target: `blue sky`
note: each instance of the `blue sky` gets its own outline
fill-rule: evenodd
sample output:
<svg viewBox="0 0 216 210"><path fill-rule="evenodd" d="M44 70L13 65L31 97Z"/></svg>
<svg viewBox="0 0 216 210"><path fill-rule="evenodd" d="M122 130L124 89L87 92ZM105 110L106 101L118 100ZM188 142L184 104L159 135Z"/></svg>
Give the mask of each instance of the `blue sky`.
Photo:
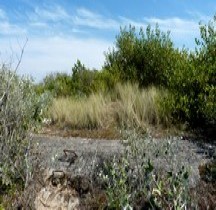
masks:
<svg viewBox="0 0 216 210"><path fill-rule="evenodd" d="M199 36L199 21L206 23L216 14L216 0L136 0L132 1L114 0L105 1L101 0L0 0L0 56L1 62L11 63L14 67L17 62L17 58L27 37L28 41L18 74L24 74L31 75L36 81L40 81L46 75L51 72L61 71L70 73L74 63L79 59L87 66L91 68L101 68L104 62L104 52L113 47L115 41L115 37L119 32L120 27L131 25L145 28L149 23L153 26L158 23L161 30L166 31L170 30L172 39L177 47L185 46L190 49L194 49L194 38Z"/></svg>

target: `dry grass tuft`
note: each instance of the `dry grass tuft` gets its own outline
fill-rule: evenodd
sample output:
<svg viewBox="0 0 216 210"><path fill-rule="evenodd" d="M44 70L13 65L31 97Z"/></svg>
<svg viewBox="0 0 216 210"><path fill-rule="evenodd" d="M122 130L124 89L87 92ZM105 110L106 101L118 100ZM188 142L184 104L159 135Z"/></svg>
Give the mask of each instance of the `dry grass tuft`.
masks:
<svg viewBox="0 0 216 210"><path fill-rule="evenodd" d="M158 125L162 121L160 117L160 114L158 104L158 99L161 93L161 91L160 91L154 87L149 88L145 89L139 89L138 85L124 84L126 85L117 85L116 90L117 95L117 99L119 102L120 106L120 110L117 114L117 117L120 123L121 123L125 126L133 127L137 127L144 128L150 124Z"/></svg>
<svg viewBox="0 0 216 210"><path fill-rule="evenodd" d="M150 125L157 125L162 124L167 121L167 115L162 114L160 107L160 101L165 94L165 92L154 87L152 87L145 89L140 89L138 85L124 84L118 84L113 92L105 95L98 93L93 94L87 98L81 98L77 99L71 98L61 98L55 99L52 105L49 110L49 114L53 121L54 122L62 127L66 127L65 126L77 129L89 129L122 127L127 128L140 128L144 130Z"/></svg>
<svg viewBox="0 0 216 210"><path fill-rule="evenodd" d="M90 129L103 127L105 122L104 121L106 115L107 107L107 103L109 103L109 98L105 97L101 94L94 94L87 98L82 98L78 99L70 98L59 98L54 100L52 105L49 110L49 114L53 121L64 126L68 126L74 128L88 128Z"/></svg>

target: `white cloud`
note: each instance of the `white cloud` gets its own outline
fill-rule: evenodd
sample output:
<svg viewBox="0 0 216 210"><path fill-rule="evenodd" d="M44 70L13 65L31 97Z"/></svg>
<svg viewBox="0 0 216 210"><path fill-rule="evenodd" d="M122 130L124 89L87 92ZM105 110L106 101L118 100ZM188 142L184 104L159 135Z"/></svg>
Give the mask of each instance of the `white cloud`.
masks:
<svg viewBox="0 0 216 210"><path fill-rule="evenodd" d="M178 46L185 42L186 46L187 44L191 45L190 43L194 38L199 36L199 20L202 19L206 20L208 17L201 14L196 13L196 18L190 18L186 19L177 17L164 18L152 17L149 18L147 17L137 20L121 16L114 19L108 18L98 13L93 12L84 8L77 9L77 15L73 19L75 25L84 26L100 29L109 29L113 30L118 31L120 27L131 25L140 28L140 27L145 28L149 24L153 26L157 23L162 31L166 32L171 30L171 36Z"/></svg>
<svg viewBox="0 0 216 210"><path fill-rule="evenodd" d="M170 31L170 35L174 43L177 47L183 47L183 45L189 49L193 49L195 44L195 38L198 38L200 33L199 32L199 25L198 20L190 19L186 19L175 17L162 19L154 17L150 18L145 18L146 23L152 25L159 24L159 28L163 31L165 32Z"/></svg>
<svg viewBox="0 0 216 210"><path fill-rule="evenodd" d="M4 10L0 8L0 35L4 35L8 36L13 35L18 35L16 36L22 35L26 33L26 30L21 27L20 26L16 24L10 23L9 18L7 14Z"/></svg>
<svg viewBox="0 0 216 210"><path fill-rule="evenodd" d="M92 39L83 39L74 37L68 38L55 37L49 38L44 38L30 38L26 47L22 62L19 70L19 74L29 74L33 76L38 81L42 79L48 73L55 71L61 71L70 73L73 65L78 58L87 66L91 68L96 68L100 69L104 62L104 51L107 51L112 44L112 43L104 40ZM8 50L9 43L6 42L6 40L0 40L0 44L4 52L8 51L7 52L8 57L11 50ZM19 54L20 52L20 48L18 45L15 39L10 41L13 48L14 53ZM13 62L16 63L16 60Z"/></svg>
<svg viewBox="0 0 216 210"><path fill-rule="evenodd" d="M194 32L196 32L199 27L197 22L192 20L182 19L177 17L173 17L173 18L162 19L156 18L145 18L145 21L150 24L155 25L157 22L159 25L160 29L164 31L168 31L168 30L177 35L178 33L180 36L183 35L194 34Z"/></svg>
<svg viewBox="0 0 216 210"><path fill-rule="evenodd" d="M8 36L14 35L18 36L21 35L25 35L27 31L26 29L20 27L20 26L13 24L12 24L7 21L4 21L0 22L0 35L10 35Z"/></svg>
<svg viewBox="0 0 216 210"><path fill-rule="evenodd" d="M178 17L174 17L162 19L157 17L152 17L150 18L146 17L139 20L135 20L130 18L121 16L115 18L109 18L99 13L94 12L85 8L79 8L71 15L63 8L57 5L53 6L55 7L49 8L38 8L40 7L35 8L34 13L29 15L30 22L30 26L40 28L46 28L55 32L62 31L57 27L72 28L77 27L75 31L86 31L89 29L85 27L93 28L101 30L107 30L118 31L120 27L131 25L137 27L141 27L145 28L148 24L155 25L157 22L159 25L161 30L166 31L171 31L174 37L193 35L197 34L198 28L199 28L198 23L199 21L192 18L190 19L183 19ZM52 21L55 25L55 27L49 27L48 21ZM59 21L64 21L64 24L58 24ZM201 14L198 16L201 17Z"/></svg>
<svg viewBox="0 0 216 210"><path fill-rule="evenodd" d="M91 11L84 8L81 8L76 11L78 15L74 16L73 17L73 22L75 25L82 26L86 26L94 28L103 29L109 29L113 30L119 29L120 25L120 23L118 20L110 19L112 18L107 18L97 13L95 13Z"/></svg>
<svg viewBox="0 0 216 210"><path fill-rule="evenodd" d="M7 16L4 10L0 8L0 19L2 20L6 20L7 18Z"/></svg>
<svg viewBox="0 0 216 210"><path fill-rule="evenodd" d="M69 16L65 10L60 6L56 6L50 9L42 9L38 7L35 8L35 13L41 18L47 20L55 21L64 20L68 18Z"/></svg>
<svg viewBox="0 0 216 210"><path fill-rule="evenodd" d="M46 23L50 21L54 22L63 21L67 21L70 17L69 15L64 8L58 5L55 5L51 7L38 7L38 6L34 8L34 11L27 14L29 20L31 25L34 25L39 26L38 23L43 27Z"/></svg>
<svg viewBox="0 0 216 210"><path fill-rule="evenodd" d="M194 39L198 37L199 37L199 23L198 19L187 19L176 17L165 18L151 17L145 17L139 20L135 20L124 17L120 17L121 23L122 26L126 26L130 25L134 26L139 29L141 27L145 29L147 25L151 24L153 29L155 25L158 24L161 31L166 32L170 31L171 33L170 35L177 47L182 47L184 43L186 47L193 48L194 44Z"/></svg>
<svg viewBox="0 0 216 210"><path fill-rule="evenodd" d="M11 23L7 18L7 16L4 11L0 9L0 35L4 38L0 39L1 53L4 54L9 57L11 52L10 47L12 46L14 52L20 54L20 48L17 42L17 36L21 35L24 39L27 35L29 39L19 72L21 74L30 74L38 80L41 80L48 72L57 71L71 72L71 68L78 58L87 66L91 68L101 68L104 62L104 51L111 47L115 37L111 40L106 37L106 30L118 33L120 26L127 26L131 24L136 27L141 27L145 28L148 24L154 25L158 23L161 30L166 31L170 30L172 38L177 46L181 47L184 43L187 47L192 48L193 46L193 39L199 35L199 31L198 20L194 17L186 19L175 17L166 18L150 17L144 17L141 19L137 20L121 16L113 18L109 18L99 13L96 13L84 8L80 8L69 14L66 9L57 5L50 7L36 7L33 12L28 14L28 21L20 24ZM97 29L105 34L103 38L100 39L92 37L97 36L97 32L89 38L89 28ZM78 36L82 33L82 38Z"/></svg>
<svg viewBox="0 0 216 210"><path fill-rule="evenodd" d="M43 29L45 26L48 28L51 21L51 24L58 25L59 22L64 21L64 24L60 25L62 26L70 28L71 27L78 27L82 28L87 27L99 29L103 29L118 30L120 27L122 21L119 19L116 20L111 18L108 18L98 13L96 13L84 8L80 8L76 9L72 15L67 12L67 10L58 5L56 5L52 7L36 7L33 12L29 13L28 12L29 25L32 27L40 27L40 25Z"/></svg>
<svg viewBox="0 0 216 210"><path fill-rule="evenodd" d="M196 21L198 22L202 21L201 22L205 21L203 22L208 22L211 18L212 20L212 17L199 12L194 10L188 10L187 12L191 17L192 18Z"/></svg>
<svg viewBox="0 0 216 210"><path fill-rule="evenodd" d="M49 27L47 23L43 22L38 22L40 21L36 22L31 22L29 25L33 27L44 28L48 28Z"/></svg>
<svg viewBox="0 0 216 210"><path fill-rule="evenodd" d="M138 21L134 20L124 17L120 17L121 22L121 26L127 26L131 25L137 28L141 28L141 27L143 28L147 26L147 23L144 21Z"/></svg>

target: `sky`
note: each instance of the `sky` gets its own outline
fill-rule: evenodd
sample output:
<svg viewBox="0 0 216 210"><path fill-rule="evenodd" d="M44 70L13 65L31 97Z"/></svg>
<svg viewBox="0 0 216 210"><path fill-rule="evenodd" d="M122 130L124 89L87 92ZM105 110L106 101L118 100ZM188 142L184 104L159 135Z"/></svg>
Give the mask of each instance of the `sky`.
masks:
<svg viewBox="0 0 216 210"><path fill-rule="evenodd" d="M18 70L18 74L23 75L30 75L36 81L41 81L48 74L52 72L62 72L71 73L71 68L78 59L89 68L101 69L104 63L105 59L104 53L113 48L115 44L116 37L119 33L121 27L132 25L138 29L141 27L145 29L148 24L151 24L153 28L157 22L162 31L171 31L171 37L176 47L182 48L184 46L189 49L194 49L195 43L194 39L199 36L199 22L206 23L216 14L216 0L123 0L26 0L0 0L0 62L11 64L11 68L15 68L20 56L21 51L27 39L21 64Z"/></svg>

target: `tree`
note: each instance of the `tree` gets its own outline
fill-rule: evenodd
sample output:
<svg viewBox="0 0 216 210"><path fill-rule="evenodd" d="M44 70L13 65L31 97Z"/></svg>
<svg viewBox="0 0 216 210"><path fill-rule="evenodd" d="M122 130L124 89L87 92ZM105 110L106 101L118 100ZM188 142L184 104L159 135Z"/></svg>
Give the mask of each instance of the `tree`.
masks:
<svg viewBox="0 0 216 210"><path fill-rule="evenodd" d="M89 95L92 91L94 80L97 73L97 70L90 70L85 67L78 59L77 62L72 69L72 79L73 93L76 95Z"/></svg>
<svg viewBox="0 0 216 210"><path fill-rule="evenodd" d="M135 27L130 26L128 30L126 27L122 29L116 39L116 46L113 50L106 53L105 69L106 69L117 77L122 81L138 82L141 87L145 87L150 85L163 86L167 86L167 76L170 71L172 71L175 65L172 58L179 52L173 48L173 44L169 37L169 33L162 33L157 25L153 31L149 25L145 31L141 28L137 34Z"/></svg>
<svg viewBox="0 0 216 210"><path fill-rule="evenodd" d="M36 87L40 94L40 92L50 91L53 95L57 97L64 96L68 96L72 95L72 85L71 76L65 73L59 73L53 74L54 73L47 75L44 79L42 84L40 84Z"/></svg>
<svg viewBox="0 0 216 210"><path fill-rule="evenodd" d="M187 52L182 50L179 58L175 60L176 66L173 72L169 75L168 80L168 88L171 94L167 101L170 107L172 107L172 111L175 117L184 121L188 121L193 127L202 126L206 124L215 124L216 118L216 29L215 25L216 23L216 16L215 18L206 25L200 25L200 31L201 39L196 39L196 47L195 52Z"/></svg>

